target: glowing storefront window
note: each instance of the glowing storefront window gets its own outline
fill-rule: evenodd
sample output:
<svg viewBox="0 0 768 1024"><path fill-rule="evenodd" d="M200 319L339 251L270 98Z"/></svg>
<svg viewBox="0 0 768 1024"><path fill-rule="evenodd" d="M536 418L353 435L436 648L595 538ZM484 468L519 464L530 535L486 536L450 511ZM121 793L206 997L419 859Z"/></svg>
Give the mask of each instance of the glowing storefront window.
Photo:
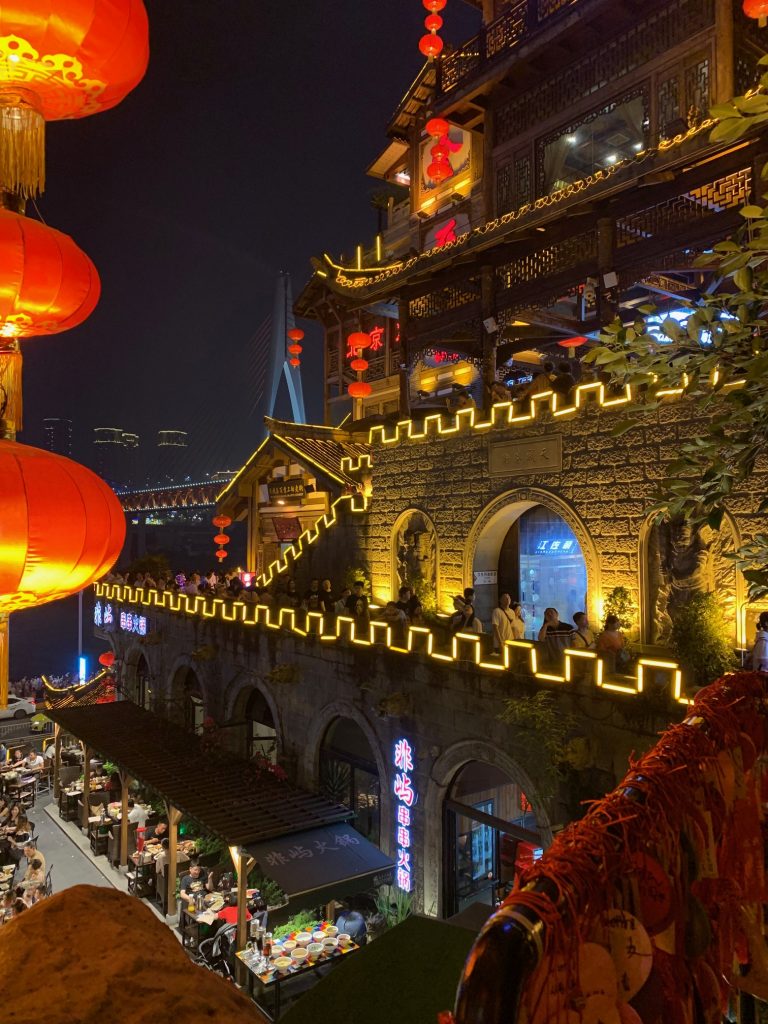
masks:
<svg viewBox="0 0 768 1024"><path fill-rule="evenodd" d="M519 523L519 545L520 599L526 615L526 631L538 631L542 623L544 609L551 606L557 609L561 620L571 622L574 612L586 610L587 575L583 555L577 539L563 519L548 509L538 506L522 514Z"/></svg>

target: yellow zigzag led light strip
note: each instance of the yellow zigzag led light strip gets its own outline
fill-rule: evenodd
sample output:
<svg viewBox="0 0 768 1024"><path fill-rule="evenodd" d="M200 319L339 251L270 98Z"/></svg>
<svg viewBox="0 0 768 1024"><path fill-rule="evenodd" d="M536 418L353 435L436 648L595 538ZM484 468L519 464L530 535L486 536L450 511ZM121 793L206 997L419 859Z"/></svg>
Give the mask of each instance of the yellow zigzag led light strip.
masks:
<svg viewBox="0 0 768 1024"><path fill-rule="evenodd" d="M495 673L521 668L524 657L529 673L538 681L568 685L574 681L574 663L591 664L593 685L600 690L636 696L644 692L646 672L651 668L669 672L674 702L685 705L693 702L682 693L682 673L677 662L646 658L639 659L636 674L632 683L605 678L603 662L595 652L565 649L563 675L539 671L537 649L531 641L505 641L501 661L482 661L482 640L478 634L460 633L453 636L450 655L435 651L435 634L427 627L408 627L407 648L392 645L392 628L384 622L370 622L367 636L357 636L354 619L340 615L335 621L335 633L326 633L323 613L311 612L306 613L308 630L297 626L295 609L273 609L264 605L252 605L215 599L209 602L204 597L134 588L111 583L96 583L95 590L97 597L123 603L159 608L173 612L274 630L287 630L299 637L313 636L324 642L346 641L354 645L368 647L380 645L397 654L419 653L442 663L471 662L482 670Z"/></svg>
<svg viewBox="0 0 768 1024"><path fill-rule="evenodd" d="M545 391L518 402L505 402L492 405L489 419L480 418L482 414L475 408L462 409L453 414L446 415L439 413L428 415L418 424L411 419L397 421L392 434L387 435L385 425L376 425L369 429L369 443L395 444L405 440L421 440L431 436L448 436L456 434L466 427L478 431L532 423L545 411L557 418L574 414L591 402L606 409L624 406L633 401L632 385L624 385L622 394L614 397L602 382L592 382L576 386L573 404L560 407L562 398L552 391ZM674 398L683 395L684 386L656 391L656 398ZM745 380L737 380L722 386L721 390L744 386ZM715 369L712 380L713 387L719 378L719 372Z"/></svg>
<svg viewBox="0 0 768 1024"><path fill-rule="evenodd" d="M92 686L98 682L109 673L107 669L102 669L95 676L88 680L75 686L61 687L54 687L45 675L41 676L42 680L47 691L56 694L64 694L75 693Z"/></svg>
<svg viewBox="0 0 768 1024"><path fill-rule="evenodd" d="M555 206L574 195L585 191L594 185L609 179L629 165L641 163L650 157L680 145L689 139L712 127L718 122L714 119L707 119L700 124L635 155L629 159L599 170L585 178L569 184L563 188L535 200L458 236L455 241L425 251L405 261L396 262L384 268L368 268L368 276L349 278L346 273L366 273L366 269L358 266L346 266L333 262L328 255L324 255L326 262L337 271L336 282L341 287L355 289L377 284L412 268L417 264L438 254L444 254L461 247L474 235L483 236L515 221L531 212Z"/></svg>

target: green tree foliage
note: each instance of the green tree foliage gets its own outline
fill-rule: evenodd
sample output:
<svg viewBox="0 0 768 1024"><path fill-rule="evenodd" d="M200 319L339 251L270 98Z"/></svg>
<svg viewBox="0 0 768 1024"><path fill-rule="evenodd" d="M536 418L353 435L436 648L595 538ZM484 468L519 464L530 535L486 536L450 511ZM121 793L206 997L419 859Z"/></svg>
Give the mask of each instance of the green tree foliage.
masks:
<svg viewBox="0 0 768 1024"><path fill-rule="evenodd" d="M573 717L563 711L553 695L544 691L539 691L529 697L518 697L504 701L504 710L498 715L499 719L515 729L515 755L531 767L532 773L537 777L539 791L545 799L553 797L568 761L568 738L575 725Z"/></svg>
<svg viewBox="0 0 768 1024"><path fill-rule="evenodd" d="M697 685L704 685L736 667L731 636L720 605L715 594L697 593L677 611L672 628L670 642L675 655L690 673L692 682Z"/></svg>
<svg viewBox="0 0 768 1024"><path fill-rule="evenodd" d="M660 319L654 306L639 307L633 322L623 323L618 319L602 330L601 344L585 358L613 378L632 385L637 399L616 431L617 435L633 428L644 414L653 412L666 400L658 393L678 388L711 421L706 433L681 446L679 457L659 484L654 507L660 516L682 517L695 526L706 524L719 530L732 490L748 486L759 460L768 456L768 333L765 326L768 309L768 206L753 204L741 209L743 223L733 237L715 244L714 250L697 257L696 265L711 271L709 290L690 305L690 316L682 322L668 317ZM768 119L768 73L757 91L710 110L719 121L712 133L712 141L731 142L761 128ZM759 535L735 554L743 571L753 600L768 594L768 535ZM768 511L768 497L763 496L759 511ZM768 164L761 177L768 179Z"/></svg>

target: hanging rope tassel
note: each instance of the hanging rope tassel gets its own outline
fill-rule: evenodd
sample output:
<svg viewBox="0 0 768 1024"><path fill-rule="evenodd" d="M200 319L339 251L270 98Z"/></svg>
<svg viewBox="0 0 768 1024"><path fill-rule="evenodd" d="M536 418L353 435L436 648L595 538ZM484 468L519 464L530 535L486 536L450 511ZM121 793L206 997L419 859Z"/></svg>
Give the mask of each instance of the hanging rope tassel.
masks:
<svg viewBox="0 0 768 1024"><path fill-rule="evenodd" d="M0 89L0 185L8 190L17 192L25 198L30 198L43 193L45 185L45 119L35 104L34 97L24 90Z"/></svg>
<svg viewBox="0 0 768 1024"><path fill-rule="evenodd" d="M12 347L4 348L0 347L0 420L5 423L5 431L14 435L22 429L22 356L16 344Z"/></svg>

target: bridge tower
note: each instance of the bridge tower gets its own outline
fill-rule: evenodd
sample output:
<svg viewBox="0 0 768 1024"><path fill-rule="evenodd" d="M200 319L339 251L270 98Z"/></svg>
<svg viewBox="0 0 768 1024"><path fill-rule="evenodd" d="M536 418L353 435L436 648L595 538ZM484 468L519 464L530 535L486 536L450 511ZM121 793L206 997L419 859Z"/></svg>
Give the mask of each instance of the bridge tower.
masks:
<svg viewBox="0 0 768 1024"><path fill-rule="evenodd" d="M264 389L258 411L260 423L264 416L274 416L277 396L281 378L285 376L294 421L300 423L306 422L300 367L292 367L289 362L287 332L295 327L290 276L287 272L281 272L277 281L274 300L269 341L269 350Z"/></svg>

